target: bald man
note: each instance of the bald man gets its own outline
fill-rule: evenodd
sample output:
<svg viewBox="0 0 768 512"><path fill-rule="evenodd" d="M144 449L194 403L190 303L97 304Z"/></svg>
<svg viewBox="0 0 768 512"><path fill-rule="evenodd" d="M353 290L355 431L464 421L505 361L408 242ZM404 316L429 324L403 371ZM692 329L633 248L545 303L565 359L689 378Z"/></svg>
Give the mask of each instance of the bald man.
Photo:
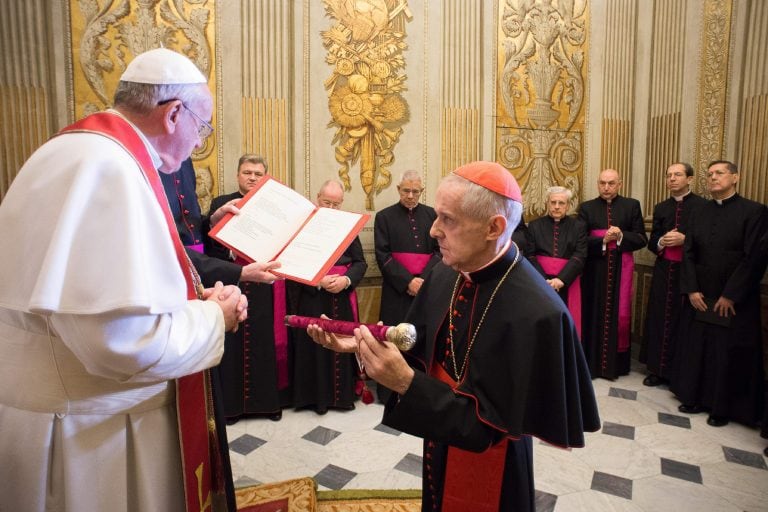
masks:
<svg viewBox="0 0 768 512"><path fill-rule="evenodd" d="M600 377L613 380L630 372L630 342L632 287L632 276L634 268L633 252L643 248L647 243L640 203L636 200L618 195L623 181L615 169L605 169L600 174L597 182L599 197L581 204L578 217L585 223L588 234L587 255L582 280L582 340L589 367L593 378Z"/></svg>
<svg viewBox="0 0 768 512"><path fill-rule="evenodd" d="M310 408L322 415L330 408L344 410L354 409L358 376L357 364L352 354L343 354L324 350L313 342L304 331L293 331L294 340L293 351L293 404L297 409ZM367 266L360 240L357 236L317 286L308 286L291 281L287 282L288 306L289 313L314 317L324 314L333 319L344 320L357 320L357 300L354 291L364 276ZM316 197L316 205L327 208L340 209L344 200L343 186L337 181L329 180L322 185Z"/></svg>

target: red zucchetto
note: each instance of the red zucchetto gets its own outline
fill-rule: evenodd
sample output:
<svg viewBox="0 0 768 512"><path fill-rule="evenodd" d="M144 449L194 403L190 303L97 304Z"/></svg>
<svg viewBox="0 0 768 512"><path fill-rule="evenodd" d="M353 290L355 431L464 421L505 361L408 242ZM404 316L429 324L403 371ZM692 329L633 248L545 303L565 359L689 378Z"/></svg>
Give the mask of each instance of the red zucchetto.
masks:
<svg viewBox="0 0 768 512"><path fill-rule="evenodd" d="M512 200L522 203L522 196L520 188L514 176L506 168L495 162L481 161L477 161L459 167L453 171L454 174L464 178L476 184Z"/></svg>

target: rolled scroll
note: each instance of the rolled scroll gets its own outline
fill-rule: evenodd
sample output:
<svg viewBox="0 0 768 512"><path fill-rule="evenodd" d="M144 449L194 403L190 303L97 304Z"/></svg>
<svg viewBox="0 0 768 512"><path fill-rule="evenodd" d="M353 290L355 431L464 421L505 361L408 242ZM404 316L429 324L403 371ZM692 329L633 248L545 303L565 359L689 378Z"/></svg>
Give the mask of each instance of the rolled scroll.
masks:
<svg viewBox="0 0 768 512"><path fill-rule="evenodd" d="M411 349L416 341L416 332L415 328L412 324L402 323L395 326L390 326L370 324L361 324L357 322L346 321L294 315L286 315L285 320L285 325L290 327L306 329L311 324L317 325L327 332L344 335L354 335L354 329L361 325L365 325L374 337L380 341L388 341L392 343L402 351L407 351Z"/></svg>

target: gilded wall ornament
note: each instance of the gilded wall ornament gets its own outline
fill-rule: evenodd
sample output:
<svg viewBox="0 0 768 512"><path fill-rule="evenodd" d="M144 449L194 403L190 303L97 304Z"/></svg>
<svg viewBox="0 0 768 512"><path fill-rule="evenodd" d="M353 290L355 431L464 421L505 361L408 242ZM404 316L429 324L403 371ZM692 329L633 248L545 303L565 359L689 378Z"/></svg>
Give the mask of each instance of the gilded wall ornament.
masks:
<svg viewBox="0 0 768 512"><path fill-rule="evenodd" d="M374 211L374 196L391 184L389 167L394 159L393 150L409 117L408 104L400 93L405 90L405 82L403 50L407 48L404 32L395 29L395 21L403 22L412 18L406 0L324 0L327 15L336 22L330 29L322 32L322 42L327 51L326 62L333 67L331 75L324 83L328 93L331 118L329 125L336 128L332 142L335 146L335 159L341 166L338 172L346 190L351 190L349 171L351 165L360 162L360 181L366 196L366 209Z"/></svg>
<svg viewBox="0 0 768 512"><path fill-rule="evenodd" d="M573 207L578 201L583 160L584 102L585 98L586 0L506 0L501 18L499 63L497 144L499 162L513 172L522 185L526 215L532 217L546 213L546 188L558 184L569 188L574 192Z"/></svg>
<svg viewBox="0 0 768 512"><path fill-rule="evenodd" d="M706 167L709 162L722 158L725 136L728 68L729 63L731 12L731 1L706 0L704 11L702 38L697 121L697 149L696 159L697 169L696 189L708 196L708 189L706 181Z"/></svg>

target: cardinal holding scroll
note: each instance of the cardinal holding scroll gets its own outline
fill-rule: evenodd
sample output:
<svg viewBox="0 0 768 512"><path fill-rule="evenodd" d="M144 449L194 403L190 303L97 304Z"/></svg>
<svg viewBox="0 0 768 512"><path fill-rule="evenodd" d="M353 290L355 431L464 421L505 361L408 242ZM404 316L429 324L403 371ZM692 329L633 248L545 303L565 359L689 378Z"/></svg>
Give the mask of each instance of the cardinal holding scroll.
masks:
<svg viewBox="0 0 768 512"><path fill-rule="evenodd" d="M332 334L313 324L306 330L318 344L338 352L357 352L369 376L395 392L386 404L382 423L424 439L422 510L463 511L534 511L534 491L531 435L561 447L583 447L585 431L598 431L600 424L589 372L567 308L510 239L522 213L522 196L515 179L504 167L492 162L476 162L460 167L444 178L436 192L435 208L437 216L430 233L439 243L443 259L426 278L405 320L416 327L416 343L409 352L402 352L391 342L378 340L365 325L354 330L354 337Z"/></svg>

